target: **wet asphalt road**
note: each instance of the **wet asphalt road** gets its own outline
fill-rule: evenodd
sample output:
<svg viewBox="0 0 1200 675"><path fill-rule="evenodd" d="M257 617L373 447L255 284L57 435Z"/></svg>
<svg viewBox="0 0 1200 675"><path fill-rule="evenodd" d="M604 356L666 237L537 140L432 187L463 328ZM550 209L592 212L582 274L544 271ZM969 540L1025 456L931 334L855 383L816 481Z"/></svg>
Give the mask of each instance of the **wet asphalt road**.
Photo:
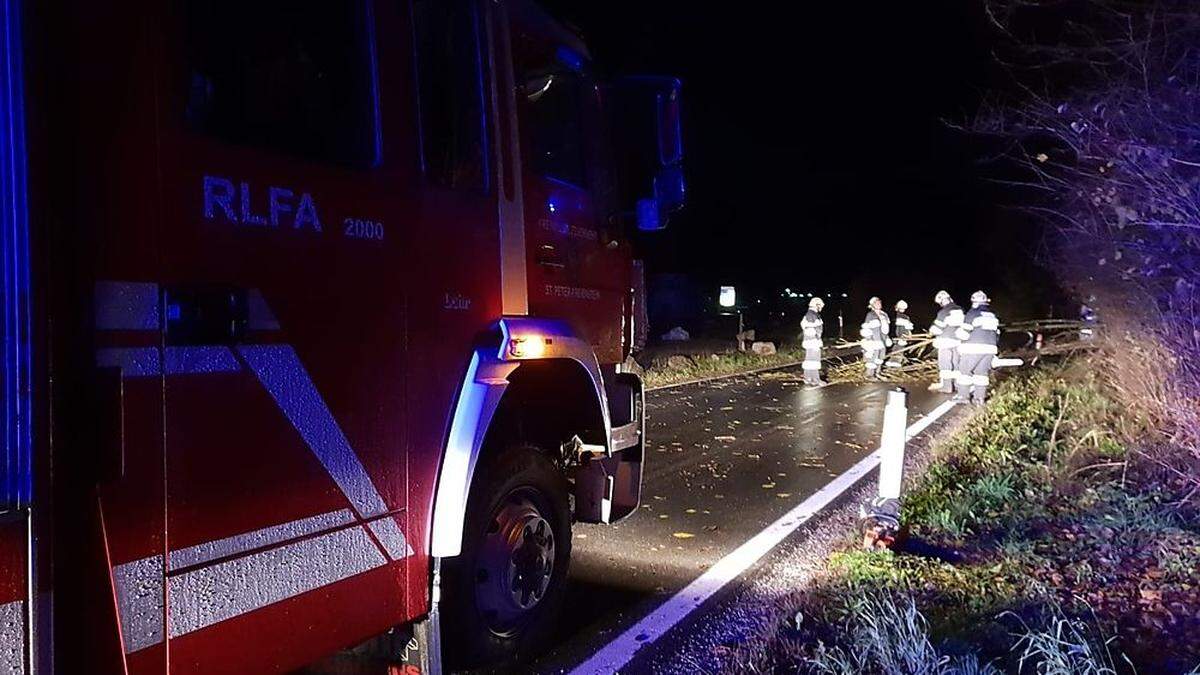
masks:
<svg viewBox="0 0 1200 675"><path fill-rule="evenodd" d="M799 370L783 370L658 390L647 393L647 456L641 509L627 520L614 526L576 524L567 599L556 649L532 666L535 673L567 671L704 571L877 447L888 384L836 385L810 391L801 386ZM945 397L925 391L921 385L909 387L909 423L936 407ZM638 662L654 662L651 655Z"/></svg>

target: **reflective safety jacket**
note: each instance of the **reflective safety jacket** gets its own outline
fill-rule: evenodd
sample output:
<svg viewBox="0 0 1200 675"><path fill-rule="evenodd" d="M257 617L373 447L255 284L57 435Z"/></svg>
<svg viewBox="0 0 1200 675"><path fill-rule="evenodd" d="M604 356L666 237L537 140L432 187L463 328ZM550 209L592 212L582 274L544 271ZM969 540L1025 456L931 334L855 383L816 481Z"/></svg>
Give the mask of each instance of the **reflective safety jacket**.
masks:
<svg viewBox="0 0 1200 675"><path fill-rule="evenodd" d="M955 333L961 342L958 348L960 354L990 354L994 355L998 353L998 340L1000 332L998 319L987 304L981 304L971 309L965 316L962 324Z"/></svg>
<svg viewBox="0 0 1200 675"><path fill-rule="evenodd" d="M1098 323L1098 318L1096 312L1090 307L1085 306L1081 309L1080 318L1083 324L1079 332L1081 339L1091 339L1094 337L1096 328Z"/></svg>
<svg viewBox="0 0 1200 675"><path fill-rule="evenodd" d="M962 308L952 302L940 309L930 329L930 333L934 336L933 346L938 349L950 349L959 346L959 339L956 335L957 329L963 324L964 316Z"/></svg>
<svg viewBox="0 0 1200 675"><path fill-rule="evenodd" d="M822 347L823 323L820 313L810 308L807 313L803 318L801 322L802 333L803 337L802 342L802 347L806 349L818 349Z"/></svg>
<svg viewBox="0 0 1200 675"><path fill-rule="evenodd" d="M913 325L906 313L897 312L894 323L895 327L895 337L899 340L905 340L913 333Z"/></svg>
<svg viewBox="0 0 1200 675"><path fill-rule="evenodd" d="M885 312L872 310L867 313L859 333L862 338L861 346L866 351L885 349L885 338L889 332L889 319Z"/></svg>

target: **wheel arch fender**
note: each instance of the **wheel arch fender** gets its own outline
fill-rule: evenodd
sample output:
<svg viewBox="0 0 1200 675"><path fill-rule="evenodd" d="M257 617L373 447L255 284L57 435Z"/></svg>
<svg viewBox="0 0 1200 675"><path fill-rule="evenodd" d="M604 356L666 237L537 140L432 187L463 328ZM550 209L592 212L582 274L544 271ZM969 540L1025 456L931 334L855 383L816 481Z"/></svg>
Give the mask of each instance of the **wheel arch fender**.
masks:
<svg viewBox="0 0 1200 675"><path fill-rule="evenodd" d="M589 343L577 335L566 322L521 317L502 319L499 323L500 343L481 346L474 351L460 387L443 452L435 489L430 540L430 554L436 558L454 557L461 553L466 511L474 474L487 447L490 433L504 416L500 414L504 403L521 394L523 383L544 365L551 375L573 373L577 375L577 383L585 382L590 394L584 407L598 416L594 418L602 427L594 440L609 448L611 425L603 378L598 361ZM535 356L516 356L509 350L513 340L543 340L544 348ZM525 373L519 371L528 364Z"/></svg>

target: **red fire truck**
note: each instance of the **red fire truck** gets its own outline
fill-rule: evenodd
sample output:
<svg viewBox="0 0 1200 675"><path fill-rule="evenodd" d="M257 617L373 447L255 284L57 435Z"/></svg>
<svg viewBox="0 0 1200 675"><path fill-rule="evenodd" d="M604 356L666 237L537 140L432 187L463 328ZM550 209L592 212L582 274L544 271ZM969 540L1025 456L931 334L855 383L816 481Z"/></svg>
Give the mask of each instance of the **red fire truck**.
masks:
<svg viewBox="0 0 1200 675"><path fill-rule="evenodd" d="M458 665L492 664L526 656L549 636L563 597L573 522L613 523L635 510L639 499L643 440L642 382L633 360L641 302L629 234L661 228L683 201L678 80L647 77L598 79L580 36L527 0L134 0L118 3L0 0L0 212L3 284L4 479L0 493L0 673L257 673L340 668L346 660L379 658L395 672L437 671L441 653Z"/></svg>

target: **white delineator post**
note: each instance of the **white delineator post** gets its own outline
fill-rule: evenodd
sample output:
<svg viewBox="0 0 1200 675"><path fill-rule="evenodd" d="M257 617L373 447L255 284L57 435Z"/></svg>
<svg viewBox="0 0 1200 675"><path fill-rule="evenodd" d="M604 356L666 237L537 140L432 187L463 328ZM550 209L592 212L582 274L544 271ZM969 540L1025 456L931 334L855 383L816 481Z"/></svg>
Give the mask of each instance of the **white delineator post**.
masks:
<svg viewBox="0 0 1200 675"><path fill-rule="evenodd" d="M888 399L885 407L881 443L881 458L879 478L879 497L881 502L885 500L899 500L902 480L905 451L907 416L907 392L901 387L888 391Z"/></svg>
<svg viewBox="0 0 1200 675"><path fill-rule="evenodd" d="M860 514L863 520L864 547L868 549L890 548L899 530L900 500L905 450L907 418L907 391L898 387L889 391L885 408L880 448L879 483L878 496L861 507Z"/></svg>

